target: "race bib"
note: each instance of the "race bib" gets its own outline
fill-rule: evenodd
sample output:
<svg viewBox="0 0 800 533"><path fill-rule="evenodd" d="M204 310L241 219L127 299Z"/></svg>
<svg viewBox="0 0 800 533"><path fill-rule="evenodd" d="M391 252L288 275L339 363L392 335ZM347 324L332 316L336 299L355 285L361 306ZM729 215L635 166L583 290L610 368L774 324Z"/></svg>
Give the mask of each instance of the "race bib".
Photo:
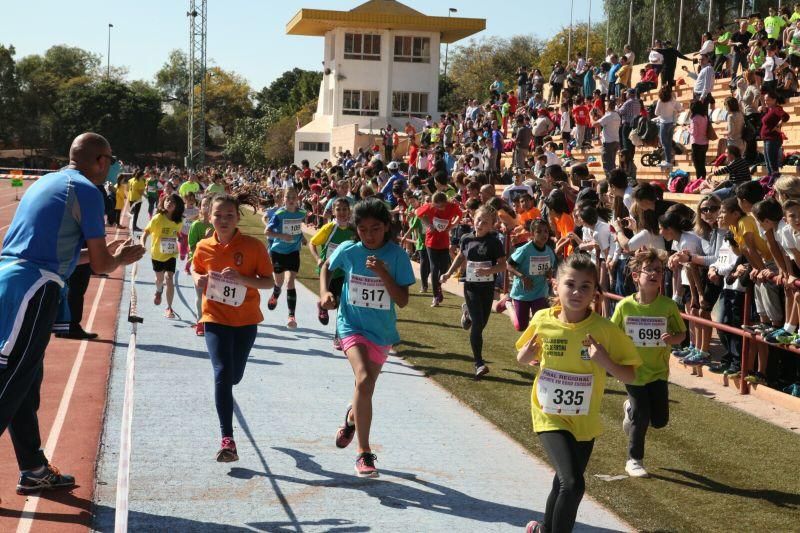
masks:
<svg viewBox="0 0 800 533"><path fill-rule="evenodd" d="M176 237L162 237L160 240L160 252L165 255L173 255L178 253L178 243Z"/></svg>
<svg viewBox="0 0 800 533"><path fill-rule="evenodd" d="M298 219L294 220L290 220L286 219L288 220L283 220L283 233L294 236L300 234L301 232L302 221Z"/></svg>
<svg viewBox="0 0 800 533"><path fill-rule="evenodd" d="M473 261L467 261L466 266L466 273L465 280L468 282L494 282L494 275L490 274L489 275L481 276L476 273L477 270L491 268L492 266L491 261L483 261L479 262Z"/></svg>
<svg viewBox="0 0 800 533"><path fill-rule="evenodd" d="M433 228L437 231L441 232L446 230L449 224L449 220L434 217L432 222Z"/></svg>
<svg viewBox="0 0 800 533"><path fill-rule="evenodd" d="M588 415L592 393L593 383L593 374L578 374L562 372L546 368L542 368L538 377L536 388L537 399L544 413L566 416Z"/></svg>
<svg viewBox="0 0 800 533"><path fill-rule="evenodd" d="M545 275L549 272L551 267L550 262L550 258L546 256L531 256L529 260L529 269L530 275Z"/></svg>
<svg viewBox="0 0 800 533"><path fill-rule="evenodd" d="M359 275L351 274L349 282L349 288L348 295L350 304L359 307L374 309L386 310L390 309L391 299L383 283L379 278Z"/></svg>
<svg viewBox="0 0 800 533"><path fill-rule="evenodd" d="M213 301L234 307L238 307L242 305L246 295L247 288L243 285L237 283L217 272L210 272L206 289L206 298Z"/></svg>
<svg viewBox="0 0 800 533"><path fill-rule="evenodd" d="M626 333L633 341L637 347L663 347L667 345L661 339L661 335L667 331L667 317L646 317L630 316L625 319L625 329Z"/></svg>
<svg viewBox="0 0 800 533"><path fill-rule="evenodd" d="M337 248L338 248L339 244L335 243L329 243L327 250L326 257L330 257Z"/></svg>

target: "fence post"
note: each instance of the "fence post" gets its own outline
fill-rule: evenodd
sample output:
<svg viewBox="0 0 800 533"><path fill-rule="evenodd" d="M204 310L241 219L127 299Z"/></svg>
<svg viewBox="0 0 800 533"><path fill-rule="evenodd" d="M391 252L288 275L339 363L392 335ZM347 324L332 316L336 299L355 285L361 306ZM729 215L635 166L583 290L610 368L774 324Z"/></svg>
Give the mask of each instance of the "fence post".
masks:
<svg viewBox="0 0 800 533"><path fill-rule="evenodd" d="M746 371L745 369L749 368L750 353L753 349L755 342L750 339L748 335L743 335L742 340L740 370L740 376L739 393L744 395L749 393L749 388L748 383L744 379ZM752 287L749 287L745 293L743 305L743 312L742 321L743 327L749 325L750 319L750 311L752 303L753 293Z"/></svg>

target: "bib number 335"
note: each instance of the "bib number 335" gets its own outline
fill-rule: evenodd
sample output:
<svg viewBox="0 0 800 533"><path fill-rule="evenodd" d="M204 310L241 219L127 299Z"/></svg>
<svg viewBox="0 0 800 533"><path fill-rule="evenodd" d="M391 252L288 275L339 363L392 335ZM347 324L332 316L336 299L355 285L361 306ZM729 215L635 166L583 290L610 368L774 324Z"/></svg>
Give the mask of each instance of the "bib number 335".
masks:
<svg viewBox="0 0 800 533"><path fill-rule="evenodd" d="M536 391L538 401L544 413L566 416L588 415L592 393L593 383L593 374L578 374L562 372L546 368L541 370L540 374L537 380Z"/></svg>

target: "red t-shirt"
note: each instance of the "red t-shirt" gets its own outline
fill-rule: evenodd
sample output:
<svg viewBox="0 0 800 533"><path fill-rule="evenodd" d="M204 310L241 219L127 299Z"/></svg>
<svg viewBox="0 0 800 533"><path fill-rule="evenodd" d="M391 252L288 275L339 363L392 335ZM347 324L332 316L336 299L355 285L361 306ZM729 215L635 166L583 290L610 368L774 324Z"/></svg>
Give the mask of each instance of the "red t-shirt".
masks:
<svg viewBox="0 0 800 533"><path fill-rule="evenodd" d="M417 167L417 161L419 149L416 144L412 144L409 148L409 156L408 165Z"/></svg>
<svg viewBox="0 0 800 533"><path fill-rule="evenodd" d="M591 125L589 109L586 105L580 105L573 108L572 112L576 125L587 126Z"/></svg>
<svg viewBox="0 0 800 533"><path fill-rule="evenodd" d="M518 100L516 96L513 93L509 96L508 101L510 108L510 112L512 115L516 112L518 105Z"/></svg>
<svg viewBox="0 0 800 533"><path fill-rule="evenodd" d="M430 248L438 250L444 250L449 249L449 231L451 228L453 219L461 215L462 211L456 204L449 202L441 209L437 209L434 204L430 203L423 205L416 210L416 215L425 220L428 224L425 239L425 245Z"/></svg>

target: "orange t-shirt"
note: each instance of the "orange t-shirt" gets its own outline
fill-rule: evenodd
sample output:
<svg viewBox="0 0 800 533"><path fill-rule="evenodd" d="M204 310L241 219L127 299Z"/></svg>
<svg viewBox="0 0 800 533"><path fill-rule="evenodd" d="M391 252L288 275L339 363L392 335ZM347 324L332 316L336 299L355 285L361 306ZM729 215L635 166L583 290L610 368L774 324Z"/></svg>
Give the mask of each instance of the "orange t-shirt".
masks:
<svg viewBox="0 0 800 533"><path fill-rule="evenodd" d="M215 234L198 242L192 262L195 272L202 274L213 272L221 273L226 267L231 267L243 275L250 277L267 277L273 275L273 267L265 245L255 238L243 235L238 230L229 244L221 244ZM260 299L259 290L247 286L244 301L237 307L208 299L204 293L202 304L202 314L201 321L236 327L257 324L264 320L260 307Z"/></svg>
<svg viewBox="0 0 800 533"><path fill-rule="evenodd" d="M574 218L568 213L564 213L560 215L553 214L552 218L555 224L559 239L574 231ZM573 248L572 244L568 244L564 249L564 258L571 254Z"/></svg>
<svg viewBox="0 0 800 533"><path fill-rule="evenodd" d="M512 235L512 243L516 245L523 242L527 242L530 238L530 233L525 228L528 221L541 218L541 213L539 209L534 207L529 210L522 212L516 217L520 225L517 227Z"/></svg>

